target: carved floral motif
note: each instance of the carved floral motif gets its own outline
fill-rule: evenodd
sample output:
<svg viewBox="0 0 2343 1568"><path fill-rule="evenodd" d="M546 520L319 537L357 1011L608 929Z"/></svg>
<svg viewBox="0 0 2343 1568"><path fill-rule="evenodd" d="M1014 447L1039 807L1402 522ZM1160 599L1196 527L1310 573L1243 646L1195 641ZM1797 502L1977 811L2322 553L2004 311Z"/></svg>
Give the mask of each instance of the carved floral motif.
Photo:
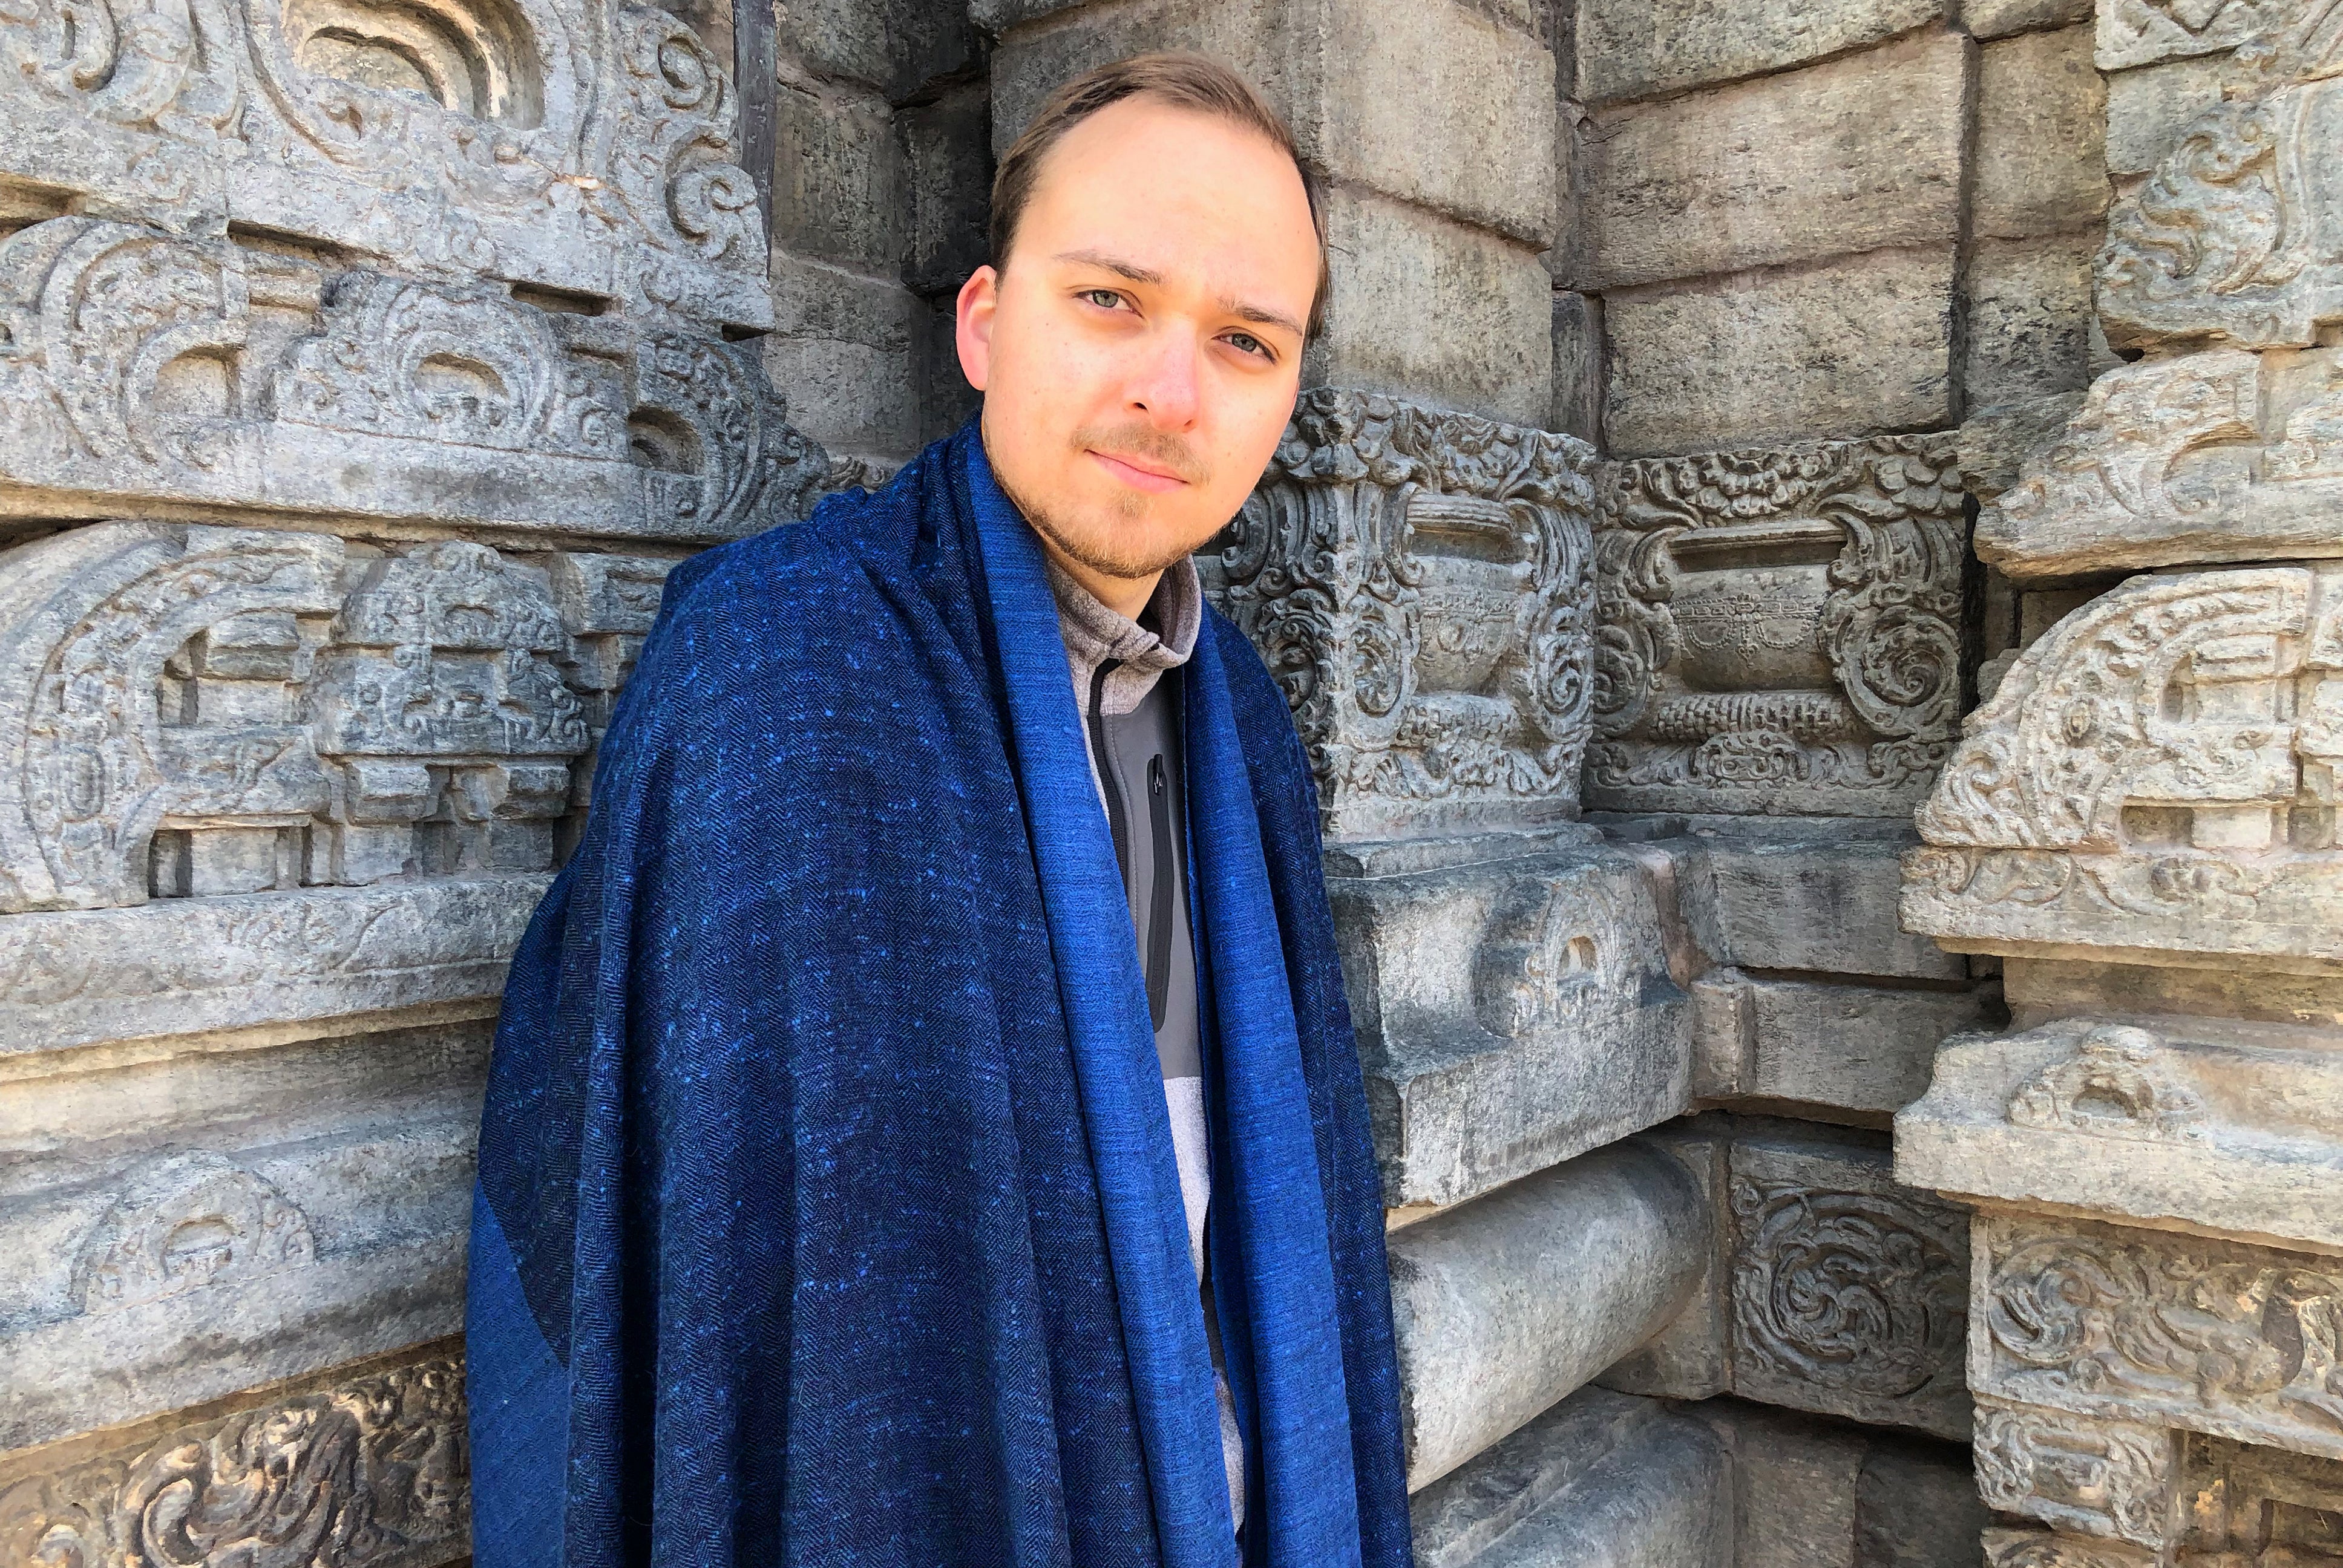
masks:
<svg viewBox="0 0 2343 1568"><path fill-rule="evenodd" d="M1978 1353L1979 1393L2095 1415L2186 1428L2343 1458L2343 1277L2328 1260L2154 1232L2032 1220L1997 1219L1980 1222L1989 1252L1981 1308L1986 1336Z"/></svg>
<svg viewBox="0 0 2343 1568"><path fill-rule="evenodd" d="M1591 695L1589 639L1594 607L1588 532L1590 448L1572 438L1331 387L1306 391L1264 481L1234 522L1222 562L1223 604L1284 687L1317 771L1330 834L1383 837L1465 821L1538 819L1574 814Z"/></svg>
<svg viewBox="0 0 2343 1568"><path fill-rule="evenodd" d="M2150 1030L2129 1025L2100 1025L2083 1034L2073 1057L2046 1068L2019 1088L2008 1105L2009 1121L2021 1126L2087 1131L2097 1136L2153 1141L2202 1141L2206 1137L2203 1102L2169 1061L2164 1041Z"/></svg>
<svg viewBox="0 0 2343 1568"><path fill-rule="evenodd" d="M307 1218L266 1181L212 1152L200 1151L165 1158L128 1181L122 1194L84 1241L75 1269L76 1292L86 1312L123 1311L222 1282L247 1281L314 1262L317 1251Z"/></svg>
<svg viewBox="0 0 2343 1568"><path fill-rule="evenodd" d="M1987 1404L1977 1410L1975 1430L1974 1461L1979 1493L1989 1507L2089 1534L2110 1536L2159 1548L2176 1534L2177 1471L2173 1438L2161 1429L2078 1418L2059 1411Z"/></svg>
<svg viewBox="0 0 2343 1568"><path fill-rule="evenodd" d="M1946 751L1960 698L1960 582L1967 552L1953 437L1896 437L1764 451L1637 460L1606 467L1595 549L1600 605L1588 787L1598 802L1620 809L1825 810L1882 815L1906 809Z"/></svg>
<svg viewBox="0 0 2343 1568"><path fill-rule="evenodd" d="M0 1562L91 1568L362 1568L433 1562L461 1553L469 1524L468 1462L460 1362L440 1356L191 1425L142 1447L0 1482Z"/></svg>

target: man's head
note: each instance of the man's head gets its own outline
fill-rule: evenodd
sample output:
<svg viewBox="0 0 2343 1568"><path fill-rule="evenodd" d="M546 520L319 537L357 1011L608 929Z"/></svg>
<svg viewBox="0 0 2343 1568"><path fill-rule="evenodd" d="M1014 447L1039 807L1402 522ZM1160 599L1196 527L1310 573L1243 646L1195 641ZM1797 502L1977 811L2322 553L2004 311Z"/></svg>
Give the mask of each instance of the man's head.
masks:
<svg viewBox="0 0 2343 1568"><path fill-rule="evenodd" d="M1061 87L1002 158L994 185L990 257L959 294L957 347L964 373L985 396L982 431L995 476L1066 568L1106 602L1131 611L1163 568L1209 538L1235 513L1267 464L1293 407L1303 344L1322 305L1326 261L1315 194L1283 123L1238 75L1201 55L1158 54L1101 67Z"/></svg>

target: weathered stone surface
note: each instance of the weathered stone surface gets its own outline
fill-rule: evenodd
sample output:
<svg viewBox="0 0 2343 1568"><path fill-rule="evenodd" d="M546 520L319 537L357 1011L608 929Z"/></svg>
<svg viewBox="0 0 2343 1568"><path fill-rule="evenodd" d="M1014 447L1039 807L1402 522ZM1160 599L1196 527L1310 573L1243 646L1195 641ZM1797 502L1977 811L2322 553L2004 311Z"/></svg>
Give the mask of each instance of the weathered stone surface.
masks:
<svg viewBox="0 0 2343 1568"><path fill-rule="evenodd" d="M1988 404L1966 421L1958 431L1956 453L1962 486L1986 508L2019 482L2023 461L2056 439L2084 399L2080 390ZM2008 585L2001 573L1988 575L2006 592Z"/></svg>
<svg viewBox="0 0 2343 1568"><path fill-rule="evenodd" d="M2158 1568L2159 1557L2143 1549L2114 1542L2048 1533L1990 1527L1982 1533L1986 1568Z"/></svg>
<svg viewBox="0 0 2343 1568"><path fill-rule="evenodd" d="M1971 950L2040 950L2040 957L2078 956L2095 947L2127 962L2144 952L2247 955L2278 968L2335 966L2343 956L2343 858L2330 839L2332 777L2343 669L2343 568L2320 566L2137 577L2073 614L2020 655L1990 700L1965 721L1965 738L1916 819L1926 846L1906 860L1905 924Z"/></svg>
<svg viewBox="0 0 2343 1568"><path fill-rule="evenodd" d="M1587 126L1582 213L1591 235L1589 288L1605 289L1896 246L1950 245L1959 227L1965 40L1955 33L1936 32L1823 65L1720 90L1598 113Z"/></svg>
<svg viewBox="0 0 2343 1568"><path fill-rule="evenodd" d="M808 83L785 85L776 94L772 241L798 256L819 257L875 276L894 271L905 249L908 199L905 149L893 115L883 101L834 86Z"/></svg>
<svg viewBox="0 0 2343 1568"><path fill-rule="evenodd" d="M418 1568L464 1558L469 1548L470 1496L461 1363L451 1343L437 1343L263 1392L194 1420L169 1418L0 1459L0 1539L45 1560L96 1568L127 1568L133 1564L278 1561L330 1563L338 1568Z"/></svg>
<svg viewBox="0 0 2343 1568"><path fill-rule="evenodd" d="M1840 0L1795 9L1717 3L1714 0L1593 0L1578 8L1576 96L1592 105L1653 96L1708 84L1774 72L1885 39L1940 19L1944 8L1933 0Z"/></svg>
<svg viewBox="0 0 2343 1568"><path fill-rule="evenodd" d="M2117 71L2178 58L2234 50L2242 45L2280 45L2307 35L2313 41L2331 43L2331 13L2322 0L2234 0L2228 4L2207 5L2184 0L2103 0L2098 11L2096 60L2102 71Z"/></svg>
<svg viewBox="0 0 2343 1568"><path fill-rule="evenodd" d="M2147 174L2177 146L2187 126L2220 105L2229 85L2241 85L2247 71L2227 55L2185 58L2117 73L2106 78L2108 95L2106 147L2108 174L2117 176Z"/></svg>
<svg viewBox="0 0 2343 1568"><path fill-rule="evenodd" d="M1965 396L1974 407L2004 407L2056 394L2080 393L2092 380L2093 320L2092 259L2097 239L2083 233L2034 239L1979 241L1972 251L1963 286L1967 310L1963 376Z"/></svg>
<svg viewBox="0 0 2343 1568"><path fill-rule="evenodd" d="M2251 348L2312 346L2323 327L2343 319L2343 174L2330 152L2343 138L2343 78L2289 85L2222 103L2190 124L2144 185L2116 205L2098 268L2099 308L2109 339L2119 349L2204 339ZM2322 72L2343 72L2343 44L2337 44Z"/></svg>
<svg viewBox="0 0 2343 1568"><path fill-rule="evenodd" d="M215 1051L0 1084L0 1139L11 1176L0 1203L0 1249L20 1262L0 1282L0 1451L119 1423L455 1332L460 1323L464 1249L488 1026L485 1020L436 1029L395 1030L262 1050Z"/></svg>
<svg viewBox="0 0 2343 1568"><path fill-rule="evenodd" d="M1305 354L1303 385L1345 386L1416 399L1534 427L1544 417L1551 392L1551 276L1529 245L1373 194L1338 186L1326 194L1326 227L1335 263L1324 331ZM1393 330L1398 321L1439 323L1439 330Z"/></svg>
<svg viewBox="0 0 2343 1568"><path fill-rule="evenodd" d="M774 259L774 288L777 330L758 342L766 373L776 383L796 387L804 402L809 437L855 458L891 457L898 462L920 445L921 410L915 369L926 306L901 286L782 253ZM960 376L954 357L950 374Z"/></svg>
<svg viewBox="0 0 2343 1568"><path fill-rule="evenodd" d="M2057 1410L1988 1402L1978 1406L1975 1430L1975 1462L1978 1489L1987 1505L2001 1513L2019 1515L2076 1533L2127 1541L2157 1551L2178 1540L2183 1524L2177 1434L2158 1427L2082 1418Z"/></svg>
<svg viewBox="0 0 2343 1568"><path fill-rule="evenodd" d="M1389 1206L1453 1203L1681 1113L1689 1102L1692 1022L1690 999L1670 980L1653 895L1637 864L1615 850L1587 848L1385 877L1329 879Z"/></svg>
<svg viewBox="0 0 2343 1568"><path fill-rule="evenodd" d="M2328 1458L2343 1458L2343 1414L2329 1380L2343 1353L2343 1263L2259 1247L2050 1217L1986 1213L1976 1221L1977 1336L1970 1352L1970 1383L1981 1397L2152 1427L2173 1427Z"/></svg>
<svg viewBox="0 0 2343 1568"><path fill-rule="evenodd" d="M1307 391L1262 482L1232 526L1215 573L1218 598L1284 687L1318 777L1325 829L1330 838L1385 838L1574 817L1590 699L1589 637L1594 612L1587 446L1571 438L1342 389Z"/></svg>
<svg viewBox="0 0 2343 1568"><path fill-rule="evenodd" d="M990 86L980 82L949 89L929 102L898 112L905 143L910 199L910 245L902 276L909 286L925 295L954 290L988 258L990 167L985 153L990 115Z"/></svg>
<svg viewBox="0 0 2343 1568"><path fill-rule="evenodd" d="M2193 1434L2184 1439L2182 1465L2186 1493L2192 1503L2184 1549L2191 1553L2236 1554L2233 1561L2282 1568L2290 1554L2299 1563L2316 1564L2321 1555L2333 1556L2338 1516L2343 1516L2343 1463Z"/></svg>
<svg viewBox="0 0 2343 1568"><path fill-rule="evenodd" d="M1604 465L1599 471L1594 734L1587 766L1588 803L1604 809L1901 815L1921 798L1950 744L1958 704L1965 523L1950 437L1902 437Z"/></svg>
<svg viewBox="0 0 2343 1568"><path fill-rule="evenodd" d="M2032 33L1988 44L1981 49L1972 225L1978 238L2022 238L2093 226L2107 211L2110 194L2105 158L2106 87L2091 59L2090 31L2078 27L2057 32Z"/></svg>
<svg viewBox="0 0 2343 1568"><path fill-rule="evenodd" d="M1966 980L1966 963L1923 936L1905 931L1897 924L1898 858L1911 839L1901 828L1892 836L1857 835L1845 824L1795 823L1762 834L1755 824L1698 828L1686 838L1662 840L1660 846L1675 860L1678 906L1710 960L1753 970L1797 970L1936 981Z"/></svg>
<svg viewBox="0 0 2343 1568"><path fill-rule="evenodd" d="M1719 1257L1706 1277L1717 1306L1684 1314L1640 1352L1604 1374L1604 1384L1628 1392L1700 1398L1716 1389L1672 1385L1671 1378L1722 1362L1725 1390L1771 1404L1966 1439L1969 1406L1961 1374L1968 1270L1966 1221L1956 1210L1893 1181L1887 1153L1848 1134L1829 1137L1787 1129L1739 1129L1720 1118L1695 1123L1688 1137L1730 1138L1718 1234ZM1705 1349L1694 1342L1702 1334L1717 1336Z"/></svg>
<svg viewBox="0 0 2343 1568"><path fill-rule="evenodd" d="M1390 1247L1411 1491L1420 1491L1545 1411L1664 1324L1682 1305L1711 1248L1704 1199L1676 1161L1652 1150L1616 1147L1591 1153L1393 1233Z"/></svg>
<svg viewBox="0 0 2343 1568"><path fill-rule="evenodd" d="M1878 252L1803 267L1732 275L1694 285L1617 291L1605 296L1604 324L1611 358L1604 428L1621 456L1711 450L1744 445L1941 427L1951 423L1953 253L1947 246Z"/></svg>
<svg viewBox="0 0 2343 1568"><path fill-rule="evenodd" d="M2334 1032L2199 1019L2157 1018L2117 1022L2070 1018L2007 1036L1962 1035L1944 1043L1927 1096L1897 1118L1896 1168L1899 1180L1971 1199L2039 1205L2167 1227L2177 1223L2343 1251L2343 1040Z"/></svg>
<svg viewBox="0 0 2343 1568"><path fill-rule="evenodd" d="M126 506L199 503L373 518L420 518L568 533L590 531L701 542L739 535L803 511L824 478L827 459L792 427L749 353L650 321L538 307L498 284L425 282L218 240L172 237L129 225L72 216L34 225L0 240L0 318L13 323L0 365L0 420L13 434L0 451L0 514L116 516Z"/></svg>
<svg viewBox="0 0 2343 1568"><path fill-rule="evenodd" d="M75 210L194 234L235 223L346 247L397 271L510 279L609 301L649 320L763 327L771 318L761 284L766 253L752 181L737 165L737 103L729 75L685 25L664 10L612 0L525 0L496 11L455 2L406 24L387 10L207 5L156 13L104 5L92 14L45 4L15 9L0 25L0 122L47 130L0 137L0 176L80 195ZM0 279L35 265L20 249L0 262ZM220 296L179 270L197 297Z"/></svg>
<svg viewBox="0 0 2343 1568"><path fill-rule="evenodd" d="M1936 1048L1948 1035L1983 1026L1983 997L1969 990L1906 989L1757 978L1724 967L1711 971L1692 988L1699 1010L1694 1093L1703 1100L1745 1098L1805 1103L1846 1111L1893 1114L1926 1092Z"/></svg>
<svg viewBox="0 0 2343 1568"><path fill-rule="evenodd" d="M995 153L1005 150L1056 85L1092 66L1151 48L1192 48L1222 57L1243 72L1290 120L1305 157L1339 181L1434 209L1538 248L1554 237L1553 56L1534 32L1495 22L1484 8L1437 0L1395 8L1363 0L1335 0L1322 7L1265 5L1248 0L1139 0L1134 4L1087 9L1008 32L992 58ZM1337 276L1361 260L1337 252Z"/></svg>
<svg viewBox="0 0 2343 1568"><path fill-rule="evenodd" d="M2343 982L2332 977L2274 973L2237 965L2200 968L2012 957L2001 961L2005 996L2015 1027L2025 1030L2062 1018L2177 1014L2343 1030Z"/></svg>
<svg viewBox="0 0 2343 1568"><path fill-rule="evenodd" d="M1545 1568L1564 1563L1627 1563L1724 1568L1731 1558L1730 1473L1720 1445L1695 1422L1670 1413L1657 1402L1586 1387L1458 1470L1424 1488L1411 1501L1417 1568Z"/></svg>
<svg viewBox="0 0 2343 1568"><path fill-rule="evenodd" d="M2343 349L2258 354L2219 350L2118 367L2097 378L2060 437L2025 459L2017 484L1981 514L1975 535L1978 555L2015 578L2038 578L2182 563L2337 554L2343 544L2331 520L2343 489Z"/></svg>
<svg viewBox="0 0 2343 1568"><path fill-rule="evenodd" d="M1963 0L1958 17L1964 27L1978 39L1990 39L2021 32L2056 27L2091 21L2093 14L2091 0Z"/></svg>
<svg viewBox="0 0 2343 1568"><path fill-rule="evenodd" d="M1549 427L1599 447L1604 377L1600 297L1563 289L1554 295L1553 337L1554 349L1554 394Z"/></svg>
<svg viewBox="0 0 2343 1568"><path fill-rule="evenodd" d="M970 13L986 9L950 0L794 0L778 14L779 47L787 75L843 78L867 85L891 102L900 103L930 82L966 73L981 59Z"/></svg>

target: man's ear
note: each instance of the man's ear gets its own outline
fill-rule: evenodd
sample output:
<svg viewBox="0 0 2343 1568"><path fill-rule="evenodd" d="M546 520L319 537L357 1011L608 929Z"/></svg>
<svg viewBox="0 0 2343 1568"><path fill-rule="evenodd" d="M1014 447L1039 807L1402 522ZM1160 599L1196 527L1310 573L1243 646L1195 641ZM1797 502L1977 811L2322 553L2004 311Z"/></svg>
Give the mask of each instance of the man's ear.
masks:
<svg viewBox="0 0 2343 1568"><path fill-rule="evenodd" d="M975 390L985 391L990 378L990 337L999 300L997 270L988 264L977 269L962 286L956 301L956 348L964 377Z"/></svg>

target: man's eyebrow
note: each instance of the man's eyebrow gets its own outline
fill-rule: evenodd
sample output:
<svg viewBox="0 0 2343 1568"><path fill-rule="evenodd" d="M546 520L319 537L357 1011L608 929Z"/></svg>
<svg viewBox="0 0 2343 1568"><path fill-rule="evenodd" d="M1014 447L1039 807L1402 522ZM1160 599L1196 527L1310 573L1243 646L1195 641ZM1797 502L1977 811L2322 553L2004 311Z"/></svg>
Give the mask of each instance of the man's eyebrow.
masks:
<svg viewBox="0 0 2343 1568"><path fill-rule="evenodd" d="M1091 266L1114 274L1130 281L1160 286L1165 282L1162 273L1095 249L1083 249L1055 254L1052 260ZM1258 325L1279 327L1301 339L1308 336L1303 327L1289 315L1224 296L1217 302L1222 309L1242 320Z"/></svg>

